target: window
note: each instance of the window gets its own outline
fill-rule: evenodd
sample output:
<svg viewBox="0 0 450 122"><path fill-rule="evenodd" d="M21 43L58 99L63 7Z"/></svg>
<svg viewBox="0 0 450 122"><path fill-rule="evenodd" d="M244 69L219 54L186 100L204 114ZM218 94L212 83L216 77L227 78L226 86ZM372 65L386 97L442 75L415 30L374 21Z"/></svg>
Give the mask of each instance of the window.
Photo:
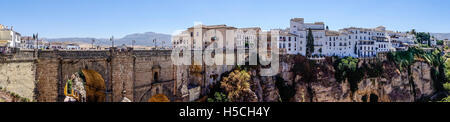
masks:
<svg viewBox="0 0 450 122"><path fill-rule="evenodd" d="M158 81L158 72L155 72L154 75L153 79L154 78L153 80L156 81Z"/></svg>

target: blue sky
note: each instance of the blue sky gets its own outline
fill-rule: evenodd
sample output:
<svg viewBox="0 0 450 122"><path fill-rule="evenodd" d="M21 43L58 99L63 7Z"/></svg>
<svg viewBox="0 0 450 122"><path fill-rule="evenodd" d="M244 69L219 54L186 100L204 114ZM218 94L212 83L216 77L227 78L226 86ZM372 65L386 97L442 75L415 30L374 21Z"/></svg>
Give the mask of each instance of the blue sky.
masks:
<svg viewBox="0 0 450 122"><path fill-rule="evenodd" d="M132 33L150 32L148 31L170 34L177 30L193 26L194 22L201 22L205 24L225 24L237 27L260 27L264 29L279 28L285 28L289 26L289 19L295 17L304 17L306 22L322 21L333 30L351 26L362 27L375 27L383 24L390 30L406 31L414 28L418 31L450 33L450 1L446 0L1 0L2 15L0 23L9 26L14 26L15 30L25 35L31 35L37 32L43 37L55 38L66 37L89 37L106 38L111 36L120 37Z"/></svg>

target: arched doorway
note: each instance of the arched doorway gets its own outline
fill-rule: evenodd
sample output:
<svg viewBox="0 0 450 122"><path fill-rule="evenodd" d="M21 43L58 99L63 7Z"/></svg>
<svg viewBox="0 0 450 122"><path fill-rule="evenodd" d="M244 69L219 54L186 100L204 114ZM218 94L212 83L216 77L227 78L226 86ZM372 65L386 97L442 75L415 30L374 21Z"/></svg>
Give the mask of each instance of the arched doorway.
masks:
<svg viewBox="0 0 450 122"><path fill-rule="evenodd" d="M152 70L153 74L152 73L153 77L153 82L157 82L161 79L158 79L161 77L159 77L161 70L161 66L160 66L156 64L152 66Z"/></svg>
<svg viewBox="0 0 450 122"><path fill-rule="evenodd" d="M105 95L106 87L105 82L102 76L97 72L93 70L91 70L83 69L82 71L85 77L86 84L87 102L104 102L106 99L106 93Z"/></svg>
<svg viewBox="0 0 450 122"><path fill-rule="evenodd" d="M66 96L67 101L89 102L105 102L106 100L106 93L105 95L106 88L105 81L101 75L97 72L93 70L83 69L81 71L74 73L71 77L67 82L64 89L64 93Z"/></svg>

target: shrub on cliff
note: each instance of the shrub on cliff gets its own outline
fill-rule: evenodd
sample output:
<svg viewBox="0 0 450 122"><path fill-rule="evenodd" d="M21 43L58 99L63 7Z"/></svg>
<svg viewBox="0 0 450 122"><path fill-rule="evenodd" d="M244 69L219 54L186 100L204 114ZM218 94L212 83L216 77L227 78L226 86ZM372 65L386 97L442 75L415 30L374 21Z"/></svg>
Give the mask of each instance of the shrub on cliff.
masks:
<svg viewBox="0 0 450 122"><path fill-rule="evenodd" d="M222 79L221 86L228 94L228 99L233 102L255 102L259 101L255 93L250 88L250 82L249 84L250 78L251 78L249 73L248 72L244 70L240 71L239 70L235 70L229 74L229 76Z"/></svg>
<svg viewBox="0 0 450 122"><path fill-rule="evenodd" d="M448 81L447 83L443 84L444 89L448 92L450 92L450 84ZM450 102L450 96L448 96L441 101L442 102Z"/></svg>
<svg viewBox="0 0 450 122"><path fill-rule="evenodd" d="M441 51L438 49L436 49L431 52L426 52L422 49L415 47L411 47L406 51L402 51L392 52L388 53L388 59L391 61L395 62L398 66L399 69L407 68L413 63L418 60L421 61L427 62L429 64L433 66L439 66L444 62L441 55Z"/></svg>
<svg viewBox="0 0 450 122"><path fill-rule="evenodd" d="M227 99L227 95L221 92L216 92L215 91L214 96L213 98L209 98L208 97L207 102L230 102L228 98Z"/></svg>
<svg viewBox="0 0 450 122"><path fill-rule="evenodd" d="M443 84L445 90L449 92L450 92L450 82L446 82L448 83Z"/></svg>
<svg viewBox="0 0 450 122"><path fill-rule="evenodd" d="M408 67L413 63L415 59L414 58L414 51L416 50L411 50L411 48L406 51L402 51L392 52L388 53L388 58L389 60L394 62L400 70L403 70Z"/></svg>
<svg viewBox="0 0 450 122"><path fill-rule="evenodd" d="M357 89L358 91L358 83L361 81L365 74L364 73L366 68L358 68L358 65L359 59L351 57L345 57L347 58L338 59L334 66L335 66L335 75L336 81L341 82L347 79L350 85L350 88L352 92L355 92Z"/></svg>
<svg viewBox="0 0 450 122"><path fill-rule="evenodd" d="M351 74L357 71L357 69L358 59L356 58L350 57L346 57L348 58L343 58L338 60L335 65L336 75L335 73L336 80L340 82L341 81L345 80L345 78Z"/></svg>
<svg viewBox="0 0 450 122"><path fill-rule="evenodd" d="M444 65L445 67L445 75L448 81L449 79L450 81L450 60L447 59L447 60Z"/></svg>

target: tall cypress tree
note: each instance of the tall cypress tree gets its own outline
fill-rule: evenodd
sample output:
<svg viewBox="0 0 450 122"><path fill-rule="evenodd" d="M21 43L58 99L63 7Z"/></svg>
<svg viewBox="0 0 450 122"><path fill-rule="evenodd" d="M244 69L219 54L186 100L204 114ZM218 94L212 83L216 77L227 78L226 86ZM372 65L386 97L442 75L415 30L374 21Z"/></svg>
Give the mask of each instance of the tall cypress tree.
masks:
<svg viewBox="0 0 450 122"><path fill-rule="evenodd" d="M311 57L313 52L314 52L314 39L311 28L308 29L307 41L306 48L307 46L306 55L309 57Z"/></svg>

